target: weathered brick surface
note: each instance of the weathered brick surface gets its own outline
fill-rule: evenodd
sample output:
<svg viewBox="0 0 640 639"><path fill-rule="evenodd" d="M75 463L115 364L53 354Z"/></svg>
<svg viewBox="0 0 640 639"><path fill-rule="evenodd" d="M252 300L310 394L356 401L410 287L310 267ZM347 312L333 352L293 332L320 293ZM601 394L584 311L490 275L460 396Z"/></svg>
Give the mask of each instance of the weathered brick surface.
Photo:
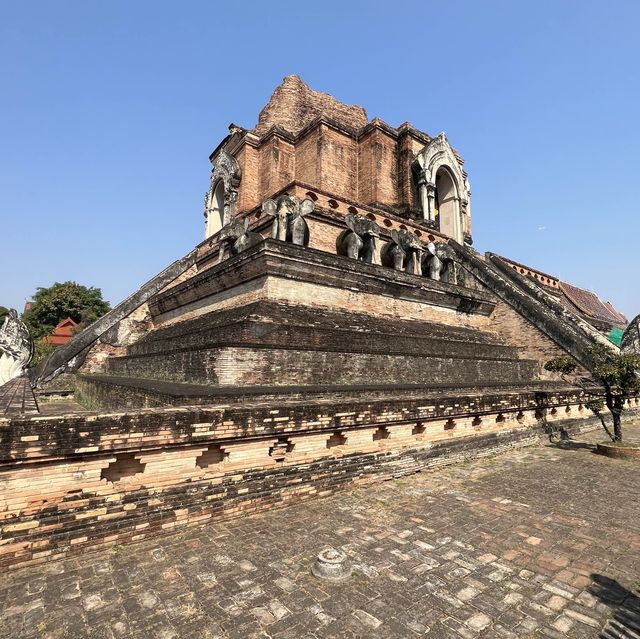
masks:
<svg viewBox="0 0 640 639"><path fill-rule="evenodd" d="M320 171L318 185L320 189L352 199L357 199L358 169L357 144L355 140L336 131L331 128L321 124L319 127L316 151L319 155Z"/></svg>
<svg viewBox="0 0 640 639"><path fill-rule="evenodd" d="M29 381L27 377L19 377L11 380L0 386L0 415L6 416L18 413L38 413L38 405Z"/></svg>
<svg viewBox="0 0 640 639"><path fill-rule="evenodd" d="M367 203L380 202L390 204L395 204L401 202L401 195L398 189L398 181L399 159L397 153L397 140L387 131L376 128L372 128L358 140L358 191L357 198L360 202Z"/></svg>
<svg viewBox="0 0 640 639"><path fill-rule="evenodd" d="M479 379L501 383L528 381L535 379L536 362L520 359L516 348L505 344L493 334L460 326L377 317L367 314L333 310L319 314L311 307L264 301L186 320L154 331L145 338L130 346L126 356L109 358L106 369L106 374L207 384L240 385L358 384L435 383L472 383Z"/></svg>
<svg viewBox="0 0 640 639"><path fill-rule="evenodd" d="M639 619L637 576L640 565L640 541L635 525L640 515L636 494L638 465L593 455L584 435L578 442L514 449L495 460L480 460L372 485L355 486L341 493L226 522L215 516L196 528L169 535L42 565L0 574L0 627L6 637L29 639L45 637L143 639L160 636L193 639L268 637L275 639L382 637L386 639L483 637L482 639L633 637ZM345 583L333 584L317 580L309 571L314 556L327 545L343 549L354 564L355 574Z"/></svg>
<svg viewBox="0 0 640 639"><path fill-rule="evenodd" d="M376 404L343 402L337 410L333 405L304 403L278 407L271 403L256 407L191 408L138 411L130 414L21 418L1 423L0 496L0 563L37 562L90 545L115 543L154 534L214 517L231 516L333 490L353 481L397 475L536 441L549 423L566 421L567 408L574 407L578 424L590 424L585 412L578 413L579 396L574 393L539 394L502 396L475 396L443 400L383 401ZM330 444L339 436L338 445Z"/></svg>
<svg viewBox="0 0 640 639"><path fill-rule="evenodd" d="M158 295L150 303L150 309L156 323L192 318L191 312L203 313L218 308L218 300L222 300L224 307L245 303L244 290L257 291L262 298L288 301L301 305L329 307L400 318L411 318L448 324L480 327L487 324L487 317L493 308L494 299L491 294L482 293L469 288L432 280L381 266L375 266L341 256L329 254L274 240L267 240L226 261L204 269L188 281Z"/></svg>
<svg viewBox="0 0 640 639"><path fill-rule="evenodd" d="M408 355L381 353L360 353L349 350L342 352L335 350L266 347L263 343L260 347L226 347L176 351L163 354L113 358L108 361L107 374L205 384L252 386L258 385L365 384L395 384L400 380L407 384L470 383L480 379L487 383L519 383L535 379L538 367L537 361L486 357L476 354L465 357L446 355L418 355L415 351Z"/></svg>
<svg viewBox="0 0 640 639"><path fill-rule="evenodd" d="M411 175L411 165L416 155L431 138L405 122L398 130L375 117L370 123L363 108L343 104L327 94L316 92L295 76L285 78L261 113L257 127L250 131L244 131L229 142L229 150L235 157L242 171L238 202L240 213L248 212L291 181L296 180L330 192L333 197L357 200L362 203L378 202L402 212L419 208Z"/></svg>
<svg viewBox="0 0 640 639"><path fill-rule="evenodd" d="M538 375L542 378L553 378L553 375L544 370L544 363L556 357L566 356L566 352L549 338L538 330L529 322L503 301L499 301L496 305L489 328L502 336L506 342L518 347L523 356L539 362Z"/></svg>
<svg viewBox="0 0 640 639"><path fill-rule="evenodd" d="M261 111L255 132L259 134L266 132L274 125L296 134L319 116L324 115L341 122L348 126L357 129L366 125L368 120L366 112L362 107L347 105L337 100L329 94L316 91L307 86L299 76L291 75L284 78L282 82L275 90L267 105Z"/></svg>

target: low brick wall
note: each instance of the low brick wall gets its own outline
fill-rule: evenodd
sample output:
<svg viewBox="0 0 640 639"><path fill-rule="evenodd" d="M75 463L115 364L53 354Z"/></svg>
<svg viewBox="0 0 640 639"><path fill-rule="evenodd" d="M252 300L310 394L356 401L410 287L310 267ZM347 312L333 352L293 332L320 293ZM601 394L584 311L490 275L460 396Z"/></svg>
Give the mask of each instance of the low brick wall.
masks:
<svg viewBox="0 0 640 639"><path fill-rule="evenodd" d="M0 566L11 566L42 562L87 548L133 541L204 521L221 519L318 495L326 495L352 482L379 480L535 443L550 429L559 425L588 429L596 424L578 405L562 402L576 397L555 396L556 409L517 408L523 397L503 398L504 409L471 417L441 415L438 405L394 407L390 402L378 405L343 406L338 410L325 406L198 408L152 409L130 413L21 418L0 421Z"/></svg>

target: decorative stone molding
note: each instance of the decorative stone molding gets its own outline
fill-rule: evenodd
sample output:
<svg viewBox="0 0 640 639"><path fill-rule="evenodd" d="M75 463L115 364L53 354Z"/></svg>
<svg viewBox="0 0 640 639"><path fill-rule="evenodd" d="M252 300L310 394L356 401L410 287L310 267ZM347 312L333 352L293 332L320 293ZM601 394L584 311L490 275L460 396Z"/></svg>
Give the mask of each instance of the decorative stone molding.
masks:
<svg viewBox="0 0 640 639"><path fill-rule="evenodd" d="M265 200L262 205L262 211L273 218L271 238L283 241L288 241L300 246L307 246L309 242L309 229L304 217L313 211L315 206L313 200L307 198L301 201L297 197L284 194L275 200L269 199Z"/></svg>
<svg viewBox="0 0 640 639"><path fill-rule="evenodd" d="M238 189L241 177L241 170L235 158L224 150L221 150L215 160L210 180L210 187L205 196L205 208L204 213L206 229L206 237L213 235L232 220L236 212L236 207L238 196Z"/></svg>
<svg viewBox="0 0 640 639"><path fill-rule="evenodd" d="M19 317L16 309L11 309L5 317L0 330L0 385L22 375L32 358L33 352L33 343L27 327Z"/></svg>
<svg viewBox="0 0 640 639"><path fill-rule="evenodd" d="M436 182L440 169L445 169L453 187L452 192L448 197L448 206L446 211L440 211L439 228L459 242L463 242L464 233L468 232L469 225L466 216L470 216L470 185L451 146L448 141L444 131L428 143L418 154L412 166L424 220L429 223L435 222L435 212L437 207L436 194Z"/></svg>

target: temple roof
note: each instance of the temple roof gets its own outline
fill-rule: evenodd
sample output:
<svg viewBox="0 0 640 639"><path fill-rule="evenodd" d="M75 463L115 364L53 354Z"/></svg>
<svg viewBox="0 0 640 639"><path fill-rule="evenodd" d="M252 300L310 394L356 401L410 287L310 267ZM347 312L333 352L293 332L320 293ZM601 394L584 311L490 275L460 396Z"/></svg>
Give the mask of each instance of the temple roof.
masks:
<svg viewBox="0 0 640 639"><path fill-rule="evenodd" d="M609 302L603 302L596 293L560 280L559 278L500 255L499 257L510 264L517 272L533 281L558 298L567 310L578 314L593 324L604 324L623 329L629 323L626 317L621 313Z"/></svg>
<svg viewBox="0 0 640 639"><path fill-rule="evenodd" d="M628 323L626 317L615 309L610 302L604 303L599 298L594 292L574 286L566 282L560 281L560 289L564 297L584 315L596 321L612 324L615 327L625 327Z"/></svg>

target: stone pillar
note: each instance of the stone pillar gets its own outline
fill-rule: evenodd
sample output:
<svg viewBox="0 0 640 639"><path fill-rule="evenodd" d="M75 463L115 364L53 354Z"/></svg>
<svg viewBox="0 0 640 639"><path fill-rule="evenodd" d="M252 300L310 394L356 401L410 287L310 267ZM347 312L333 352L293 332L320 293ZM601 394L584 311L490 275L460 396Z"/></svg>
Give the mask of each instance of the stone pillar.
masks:
<svg viewBox="0 0 640 639"><path fill-rule="evenodd" d="M420 202L423 216L423 219L428 220L429 218L429 206L426 181L421 181L418 186Z"/></svg>
<svg viewBox="0 0 640 639"><path fill-rule="evenodd" d="M433 222L435 218L434 216L435 206L435 184L425 184L427 195L427 216L424 218L430 222Z"/></svg>

